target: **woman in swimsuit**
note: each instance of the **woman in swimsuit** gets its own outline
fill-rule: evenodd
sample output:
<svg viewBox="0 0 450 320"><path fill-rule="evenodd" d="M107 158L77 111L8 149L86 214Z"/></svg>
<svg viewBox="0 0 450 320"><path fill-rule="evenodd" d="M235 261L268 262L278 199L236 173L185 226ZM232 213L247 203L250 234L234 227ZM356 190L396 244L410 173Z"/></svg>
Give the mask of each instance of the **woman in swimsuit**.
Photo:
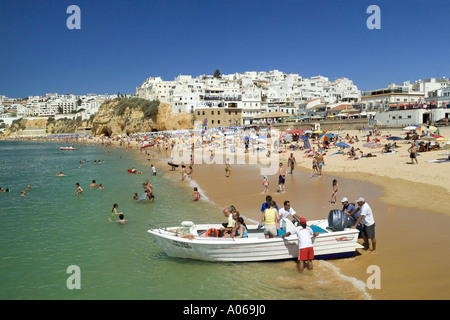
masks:
<svg viewBox="0 0 450 320"><path fill-rule="evenodd" d="M194 187L194 192L192 196L193 196L193 201L198 201L200 198L200 193L198 192L198 188L196 187Z"/></svg>

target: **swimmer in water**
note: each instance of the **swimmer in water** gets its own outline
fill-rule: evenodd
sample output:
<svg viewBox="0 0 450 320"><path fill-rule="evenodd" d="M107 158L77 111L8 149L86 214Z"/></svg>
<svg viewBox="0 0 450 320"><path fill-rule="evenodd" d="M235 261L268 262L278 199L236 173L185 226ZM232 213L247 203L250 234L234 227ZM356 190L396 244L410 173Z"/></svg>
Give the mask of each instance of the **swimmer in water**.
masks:
<svg viewBox="0 0 450 320"><path fill-rule="evenodd" d="M83 189L81 188L79 183L74 184L76 185L76 189L74 193L74 194L81 195L83 191Z"/></svg>
<svg viewBox="0 0 450 320"><path fill-rule="evenodd" d="M119 214L119 218L116 222L115 220L114 222L124 225L127 220L124 219L124 214L120 213L122 214ZM108 219L110 220L108 221L113 222L111 218Z"/></svg>
<svg viewBox="0 0 450 320"><path fill-rule="evenodd" d="M94 188L98 186L98 183L97 185L96 180L92 180L92 183L88 186Z"/></svg>

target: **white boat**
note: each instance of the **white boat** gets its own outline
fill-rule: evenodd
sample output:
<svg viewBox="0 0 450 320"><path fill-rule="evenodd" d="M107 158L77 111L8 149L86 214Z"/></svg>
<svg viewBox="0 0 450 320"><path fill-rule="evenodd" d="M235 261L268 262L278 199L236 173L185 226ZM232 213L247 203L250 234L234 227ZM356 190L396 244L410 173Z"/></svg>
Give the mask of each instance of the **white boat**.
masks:
<svg viewBox="0 0 450 320"><path fill-rule="evenodd" d="M175 227L153 229L148 231L168 256L173 257L210 261L225 261L240 262L282 260L298 258L298 239L294 234L284 238L279 237L275 238L265 239L264 228L258 229L258 225L247 225L248 233L248 238L235 238L209 237L205 236L208 230L213 228L217 230L221 228L222 224L195 224L190 221L184 221L181 226ZM359 233L358 229L345 228L341 231L332 231L328 229L328 220L319 220L309 221L308 225L316 232L320 232L318 236L313 238L313 243L315 259L333 259L349 257L353 257L357 248L364 248L357 242ZM295 227L290 220L283 219L286 226L287 233Z"/></svg>
<svg viewBox="0 0 450 320"><path fill-rule="evenodd" d="M67 146L68 147L60 147L60 150L76 150L76 148L75 147L71 147Z"/></svg>

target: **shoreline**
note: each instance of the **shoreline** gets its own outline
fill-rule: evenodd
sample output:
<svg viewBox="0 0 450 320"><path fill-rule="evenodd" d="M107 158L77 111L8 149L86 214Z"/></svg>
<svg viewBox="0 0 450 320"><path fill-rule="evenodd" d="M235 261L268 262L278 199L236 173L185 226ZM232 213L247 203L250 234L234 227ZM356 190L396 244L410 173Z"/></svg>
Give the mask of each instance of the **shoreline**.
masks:
<svg viewBox="0 0 450 320"><path fill-rule="evenodd" d="M271 193L279 207L286 196L294 205L294 209L308 219L324 219L329 209L341 208L340 199L346 195L352 203L358 196L364 196L374 212L377 228L377 254L371 255L365 252L355 258L339 260L333 260L332 264L341 270L341 274L365 282L368 276L366 270L369 265L378 265L382 270L382 289L368 291L373 300L396 299L447 299L449 283L445 274L450 266L450 247L446 246L449 229L447 205L441 201L448 198L450 176L449 163L439 164L426 162L447 151L435 151L424 153L419 158L419 165L407 165L407 159L400 157L407 154L405 147L402 143L398 154L356 160L346 161L346 155L326 156L323 176L309 179L312 158L304 158L304 151L293 151L297 161L293 176L288 174L285 194L277 194L272 191L276 188L278 174L269 175ZM189 189L196 183L211 203L220 208L234 204L245 217L258 221L259 208L265 197L262 191L262 175L257 171L261 165L233 165L231 178L225 178L223 165L194 164L194 178L186 183L181 180L179 169L172 173L163 161L171 156L150 148L151 160L158 163L157 171ZM337 203L334 207L328 203L332 178L337 178L340 184ZM150 169L150 164L139 150L139 142L133 141L129 145L139 162ZM422 250L427 252L427 264L418 263L417 252ZM101 145L102 141L97 137L80 143ZM280 161L285 165L290 151L280 155ZM127 143L120 146L118 141L113 141L113 148L127 148ZM222 212L217 212L217 221L223 220ZM442 246L436 246L435 241L443 241ZM429 179L420 179L421 175L428 175ZM428 272L431 265L434 272ZM417 174L420 170L427 172Z"/></svg>

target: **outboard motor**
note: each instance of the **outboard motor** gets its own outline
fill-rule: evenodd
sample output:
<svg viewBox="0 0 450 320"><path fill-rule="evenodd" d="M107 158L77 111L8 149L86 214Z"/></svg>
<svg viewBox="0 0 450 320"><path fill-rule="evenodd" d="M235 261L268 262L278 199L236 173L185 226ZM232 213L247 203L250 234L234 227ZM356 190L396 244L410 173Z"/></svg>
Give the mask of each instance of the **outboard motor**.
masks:
<svg viewBox="0 0 450 320"><path fill-rule="evenodd" d="M328 225L330 225L326 228L332 231L344 231L344 228L350 228L354 223L351 218L351 217L347 216L343 211L335 209L336 210L332 210L329 212L328 221Z"/></svg>

